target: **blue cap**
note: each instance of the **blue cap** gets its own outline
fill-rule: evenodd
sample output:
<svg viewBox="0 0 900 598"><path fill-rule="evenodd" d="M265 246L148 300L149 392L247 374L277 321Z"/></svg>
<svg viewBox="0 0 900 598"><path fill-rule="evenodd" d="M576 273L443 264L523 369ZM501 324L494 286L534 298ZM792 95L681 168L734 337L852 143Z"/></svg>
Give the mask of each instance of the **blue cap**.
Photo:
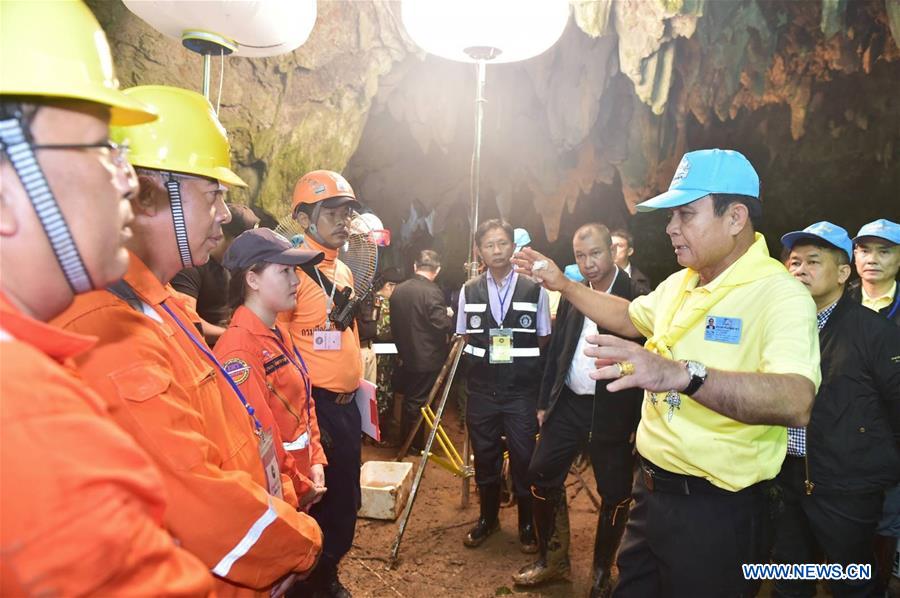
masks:
<svg viewBox="0 0 900 598"><path fill-rule="evenodd" d="M581 282L584 280L584 276L582 275L577 264L570 264L565 267L564 272L565 276L572 280L576 282Z"/></svg>
<svg viewBox="0 0 900 598"><path fill-rule="evenodd" d="M881 238L895 244L900 244L900 225L887 219L879 219L863 226L856 235L853 240L857 242L859 238L868 236Z"/></svg>
<svg viewBox="0 0 900 598"><path fill-rule="evenodd" d="M690 152L684 155L676 170L668 191L637 205L636 209L640 212L682 206L702 198L712 193L735 194L759 198L759 177L751 164L741 153L732 150L710 149Z"/></svg>
<svg viewBox="0 0 900 598"><path fill-rule="evenodd" d="M783 235L781 239L782 243L786 248L791 249L799 241L810 238L825 242L837 249L844 251L847 255L849 260L853 259L852 253L853 249L852 243L845 229L826 221L822 221L811 225L800 231L791 232Z"/></svg>
<svg viewBox="0 0 900 598"><path fill-rule="evenodd" d="M531 239L529 234L527 230L523 228L515 228L514 231L514 242L517 251L525 247L531 243Z"/></svg>

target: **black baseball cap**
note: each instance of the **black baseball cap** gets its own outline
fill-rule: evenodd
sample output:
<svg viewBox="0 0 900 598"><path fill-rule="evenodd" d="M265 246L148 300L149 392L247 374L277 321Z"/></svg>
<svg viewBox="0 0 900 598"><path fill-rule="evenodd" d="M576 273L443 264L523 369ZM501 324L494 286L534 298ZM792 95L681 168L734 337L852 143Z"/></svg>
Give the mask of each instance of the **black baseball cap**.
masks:
<svg viewBox="0 0 900 598"><path fill-rule="evenodd" d="M236 270L246 268L262 262L287 265L316 264L324 260L324 253L296 248L284 237L267 228L256 228L242 233L236 238L226 252L223 258L223 265L230 270Z"/></svg>

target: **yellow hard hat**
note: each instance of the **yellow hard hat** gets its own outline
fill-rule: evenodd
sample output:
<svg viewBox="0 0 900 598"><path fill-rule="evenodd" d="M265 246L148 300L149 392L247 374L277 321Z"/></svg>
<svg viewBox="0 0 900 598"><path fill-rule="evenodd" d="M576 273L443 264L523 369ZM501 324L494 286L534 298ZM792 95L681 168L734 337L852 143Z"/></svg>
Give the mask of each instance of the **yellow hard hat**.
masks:
<svg viewBox="0 0 900 598"><path fill-rule="evenodd" d="M106 37L92 13L81 0L68 0L57 2L15 1L2 0L0 4L0 95L37 96L83 100L111 107L111 124L124 125L143 123L155 119L155 114L140 102L123 94L114 75L112 59Z"/></svg>
<svg viewBox="0 0 900 598"><path fill-rule="evenodd" d="M129 161L136 167L197 175L214 179L233 186L246 187L246 183L230 169L230 148L225 129L220 123L209 101L202 95L194 91L168 86L149 85L131 88L124 91L127 96L148 105L160 115L156 122L133 126L111 128L111 138L118 143L126 143L130 146Z"/></svg>

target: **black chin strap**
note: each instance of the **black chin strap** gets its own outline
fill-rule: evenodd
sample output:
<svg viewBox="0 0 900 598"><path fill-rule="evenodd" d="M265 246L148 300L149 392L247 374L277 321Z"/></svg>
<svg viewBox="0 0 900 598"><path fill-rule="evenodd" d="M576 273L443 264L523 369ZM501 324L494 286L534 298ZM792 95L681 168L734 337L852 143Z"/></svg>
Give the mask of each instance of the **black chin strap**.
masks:
<svg viewBox="0 0 900 598"><path fill-rule="evenodd" d="M180 190L180 184L174 174L168 172L168 177L165 183L169 198L175 235L181 261L184 268L189 268L193 266L193 262L185 220Z"/></svg>
<svg viewBox="0 0 900 598"><path fill-rule="evenodd" d="M6 154L24 189L29 198L58 262L69 285L74 293L83 293L92 290L94 286L56 199L35 156L27 129L23 124L21 113L3 114L0 118L0 149Z"/></svg>

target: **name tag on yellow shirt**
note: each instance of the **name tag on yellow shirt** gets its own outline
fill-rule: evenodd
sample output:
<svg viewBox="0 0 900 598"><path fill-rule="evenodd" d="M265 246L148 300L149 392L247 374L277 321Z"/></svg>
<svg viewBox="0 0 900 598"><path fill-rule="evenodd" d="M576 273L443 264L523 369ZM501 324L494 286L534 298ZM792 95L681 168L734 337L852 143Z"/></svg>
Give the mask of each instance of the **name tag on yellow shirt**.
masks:
<svg viewBox="0 0 900 598"><path fill-rule="evenodd" d="M706 322L704 340L732 344L739 344L741 336L742 322L741 318L729 318L723 317L709 316L705 318Z"/></svg>

